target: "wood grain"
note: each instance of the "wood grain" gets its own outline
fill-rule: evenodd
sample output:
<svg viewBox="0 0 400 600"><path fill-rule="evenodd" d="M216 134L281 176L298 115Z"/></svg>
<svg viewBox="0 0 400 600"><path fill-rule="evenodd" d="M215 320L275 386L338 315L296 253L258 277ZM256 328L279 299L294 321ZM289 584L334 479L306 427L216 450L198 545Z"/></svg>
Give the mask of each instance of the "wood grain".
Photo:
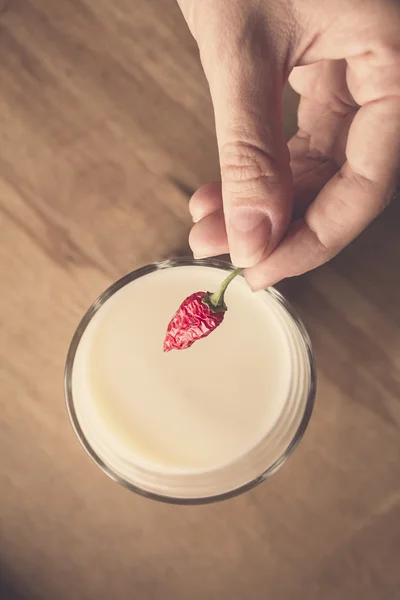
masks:
<svg viewBox="0 0 400 600"><path fill-rule="evenodd" d="M194 43L173 0L4 0L0 1L0 437L2 598L24 600L167 599L392 600L400 599L400 277L399 203L394 203L378 221L330 265L280 286L299 310L310 331L317 356L319 384L317 405L308 433L296 453L271 480L247 494L222 504L187 508L163 505L132 495L106 478L83 453L68 422L63 397L63 366L68 345L79 318L95 297L112 281L141 264L188 251L187 238L190 223L186 206L192 189L219 176L210 100ZM285 99L287 134L295 122L295 101L289 92Z"/></svg>

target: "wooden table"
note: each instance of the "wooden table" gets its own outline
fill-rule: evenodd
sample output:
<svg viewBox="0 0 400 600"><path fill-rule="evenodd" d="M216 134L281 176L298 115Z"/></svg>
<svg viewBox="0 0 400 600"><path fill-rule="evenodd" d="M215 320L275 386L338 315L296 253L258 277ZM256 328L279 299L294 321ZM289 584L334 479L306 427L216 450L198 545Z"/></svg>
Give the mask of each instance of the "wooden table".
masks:
<svg viewBox="0 0 400 600"><path fill-rule="evenodd" d="M0 5L0 437L2 598L29 600L245 600L398 600L400 596L400 265L399 204L393 206L333 263L303 277L282 284L282 289L296 305L311 332L319 367L318 399L311 425L297 452L273 478L251 492L224 503L189 508L165 505L134 496L105 477L85 455L74 435L66 415L63 394L63 367L69 341L80 317L92 300L117 277L145 262L188 252L188 198L195 187L219 176L210 100L194 43L173 0L1 0ZM293 127L293 97L287 96L288 133Z"/></svg>

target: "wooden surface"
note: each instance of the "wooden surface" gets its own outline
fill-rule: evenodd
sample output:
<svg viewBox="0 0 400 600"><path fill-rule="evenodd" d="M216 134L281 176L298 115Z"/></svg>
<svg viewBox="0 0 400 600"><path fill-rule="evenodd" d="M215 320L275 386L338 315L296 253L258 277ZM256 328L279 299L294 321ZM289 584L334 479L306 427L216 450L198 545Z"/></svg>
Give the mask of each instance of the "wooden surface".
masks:
<svg viewBox="0 0 400 600"><path fill-rule="evenodd" d="M117 277L146 262L186 252L189 223L187 204L191 189L219 176L211 107L195 46L172 0L2 0L0 20L0 433L2 598L25 600L107 600L111 598L143 600L321 600L396 600L400 598L400 265L399 205L393 205L364 235L329 266L281 286L297 306L311 333L319 366L318 399L311 426L297 451L272 479L247 494L222 504L185 508L160 504L132 495L104 476L84 454L68 422L63 397L63 366L68 345L79 318L93 299ZM294 125L293 98L288 97L286 111L288 132Z"/></svg>

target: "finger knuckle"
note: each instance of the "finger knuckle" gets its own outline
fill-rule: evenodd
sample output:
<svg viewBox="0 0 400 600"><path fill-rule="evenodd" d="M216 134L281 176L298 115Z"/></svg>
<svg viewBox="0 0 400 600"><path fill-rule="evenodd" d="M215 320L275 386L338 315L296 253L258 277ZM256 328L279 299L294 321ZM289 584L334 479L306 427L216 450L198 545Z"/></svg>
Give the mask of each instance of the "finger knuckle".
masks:
<svg viewBox="0 0 400 600"><path fill-rule="evenodd" d="M271 187L278 185L278 171L276 162L272 155L267 151L254 144L246 142L233 142L223 146L220 152L220 160L221 174L224 185L231 193L240 195L258 191L260 187L267 185Z"/></svg>
<svg viewBox="0 0 400 600"><path fill-rule="evenodd" d="M332 258L334 251L328 241L324 239L324 235L313 222L313 220L306 215L304 218L304 222L308 231L308 235L303 236L302 242L306 248L308 256L314 256L318 257L318 264L323 264ZM302 229L303 219L301 219L293 227L293 232L297 229Z"/></svg>
<svg viewBox="0 0 400 600"><path fill-rule="evenodd" d="M353 170L349 173L343 165L338 174L341 179L347 179L364 198L364 208L373 216L377 216L385 210L390 203L392 196L393 185L383 184L360 172ZM349 213L358 211L358 207L351 196L347 197L341 196L337 199L343 206L344 210Z"/></svg>

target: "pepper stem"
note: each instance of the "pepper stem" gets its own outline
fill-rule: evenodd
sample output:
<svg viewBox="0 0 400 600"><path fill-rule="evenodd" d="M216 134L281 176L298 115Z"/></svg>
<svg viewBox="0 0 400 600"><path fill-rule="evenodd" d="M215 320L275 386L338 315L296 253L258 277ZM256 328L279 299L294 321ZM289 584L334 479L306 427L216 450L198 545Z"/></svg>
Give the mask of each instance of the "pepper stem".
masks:
<svg viewBox="0 0 400 600"><path fill-rule="evenodd" d="M213 293L208 295L208 302L211 308L218 310L226 310L224 299L224 295L227 288L230 283L235 277L243 272L244 268L238 268L231 272L222 283L220 287L217 291Z"/></svg>

